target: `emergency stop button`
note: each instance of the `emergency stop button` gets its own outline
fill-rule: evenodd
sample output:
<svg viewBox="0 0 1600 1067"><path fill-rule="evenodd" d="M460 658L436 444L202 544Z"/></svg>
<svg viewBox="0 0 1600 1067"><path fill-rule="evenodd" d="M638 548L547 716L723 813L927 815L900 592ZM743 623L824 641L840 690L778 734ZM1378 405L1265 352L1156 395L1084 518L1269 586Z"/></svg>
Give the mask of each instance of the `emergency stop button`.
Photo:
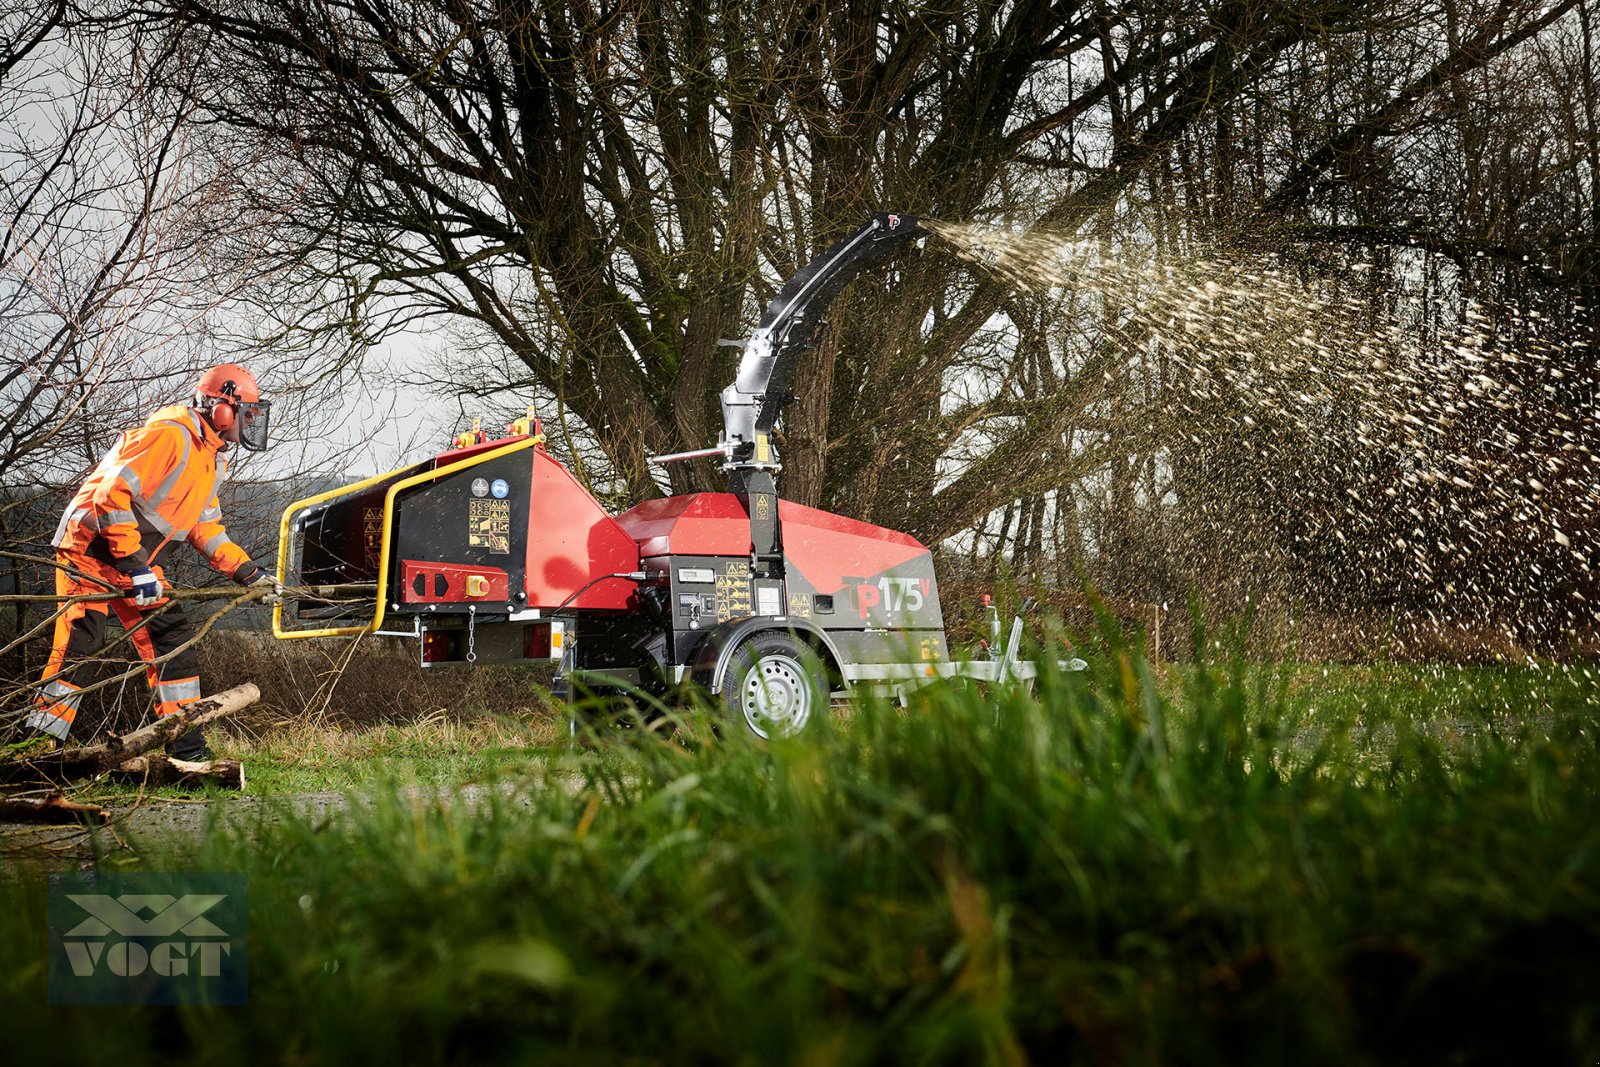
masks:
<svg viewBox="0 0 1600 1067"><path fill-rule="evenodd" d="M482 575L472 574L465 577L465 592L468 597L478 598L486 595L489 591L489 580Z"/></svg>

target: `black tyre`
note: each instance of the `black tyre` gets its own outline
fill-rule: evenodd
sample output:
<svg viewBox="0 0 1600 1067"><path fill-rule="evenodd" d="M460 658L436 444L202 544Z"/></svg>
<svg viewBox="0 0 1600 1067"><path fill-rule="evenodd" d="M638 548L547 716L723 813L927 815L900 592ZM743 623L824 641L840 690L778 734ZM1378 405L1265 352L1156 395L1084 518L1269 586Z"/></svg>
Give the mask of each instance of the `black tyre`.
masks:
<svg viewBox="0 0 1600 1067"><path fill-rule="evenodd" d="M783 632L766 632L755 635L741 643L724 668L717 687L722 702L749 733L763 740L795 736L803 732L816 718L829 712L828 672L825 663L809 645Z"/></svg>

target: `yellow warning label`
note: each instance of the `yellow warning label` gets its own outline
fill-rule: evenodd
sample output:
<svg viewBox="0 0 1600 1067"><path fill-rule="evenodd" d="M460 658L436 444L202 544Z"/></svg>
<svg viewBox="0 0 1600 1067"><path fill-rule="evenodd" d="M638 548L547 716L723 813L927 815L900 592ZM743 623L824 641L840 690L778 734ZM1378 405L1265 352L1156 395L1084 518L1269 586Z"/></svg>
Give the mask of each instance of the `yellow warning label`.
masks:
<svg viewBox="0 0 1600 1067"><path fill-rule="evenodd" d="M469 547L484 548L495 554L510 554L510 504L509 500L483 499L473 499L468 501L469 509Z"/></svg>
<svg viewBox="0 0 1600 1067"><path fill-rule="evenodd" d="M751 594L751 579L749 563L740 562L726 562L722 573L717 575L715 596L718 622L726 621L732 618L752 615Z"/></svg>
<svg viewBox="0 0 1600 1067"><path fill-rule="evenodd" d="M384 509L380 507L365 507L363 511L363 540L365 559L365 565L369 570L377 567L380 552Z"/></svg>
<svg viewBox="0 0 1600 1067"><path fill-rule="evenodd" d="M810 593L789 593L787 598L789 615L801 618L810 618L812 611L812 598Z"/></svg>

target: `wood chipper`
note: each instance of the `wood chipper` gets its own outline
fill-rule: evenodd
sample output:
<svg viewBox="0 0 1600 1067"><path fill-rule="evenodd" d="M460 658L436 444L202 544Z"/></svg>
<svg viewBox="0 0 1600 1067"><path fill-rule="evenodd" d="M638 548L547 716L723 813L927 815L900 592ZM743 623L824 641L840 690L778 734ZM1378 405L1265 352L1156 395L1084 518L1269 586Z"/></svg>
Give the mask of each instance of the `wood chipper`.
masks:
<svg viewBox="0 0 1600 1067"><path fill-rule="evenodd" d="M570 700L644 693L665 699L686 683L716 695L760 738L797 733L836 697L866 685L903 689L942 677L1031 677L1033 665L1016 659L1021 620L976 663L951 659L930 549L906 534L779 499L775 485L780 459L769 435L788 401L797 356L812 340L828 302L856 274L924 234L912 215L881 214L810 262L781 288L744 344L737 379L721 393L724 431L716 447L654 458L661 463L720 456L728 490L652 499L614 516L548 451L532 413L496 440L475 430L432 459L290 504L280 526L278 577L286 586L371 585L374 599L340 604L291 599L274 609L274 635L290 640L367 632L416 639L422 665L558 661L556 692Z"/></svg>

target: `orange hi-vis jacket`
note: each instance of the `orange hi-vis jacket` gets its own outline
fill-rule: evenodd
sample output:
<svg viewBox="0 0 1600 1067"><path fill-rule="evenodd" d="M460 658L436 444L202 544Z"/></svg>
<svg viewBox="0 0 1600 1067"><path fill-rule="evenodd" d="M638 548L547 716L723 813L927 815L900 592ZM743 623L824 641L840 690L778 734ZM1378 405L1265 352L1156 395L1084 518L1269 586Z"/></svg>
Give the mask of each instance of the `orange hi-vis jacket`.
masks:
<svg viewBox="0 0 1600 1067"><path fill-rule="evenodd" d="M246 579L240 568L259 571L245 551L231 541L221 521L218 490L226 474L226 461L218 454L224 440L193 408L175 404L156 411L143 426L128 430L83 484L67 508L52 544L81 570L126 587L128 572L144 566L159 571L154 561L171 541L186 540L197 548L217 570L237 580Z"/></svg>

